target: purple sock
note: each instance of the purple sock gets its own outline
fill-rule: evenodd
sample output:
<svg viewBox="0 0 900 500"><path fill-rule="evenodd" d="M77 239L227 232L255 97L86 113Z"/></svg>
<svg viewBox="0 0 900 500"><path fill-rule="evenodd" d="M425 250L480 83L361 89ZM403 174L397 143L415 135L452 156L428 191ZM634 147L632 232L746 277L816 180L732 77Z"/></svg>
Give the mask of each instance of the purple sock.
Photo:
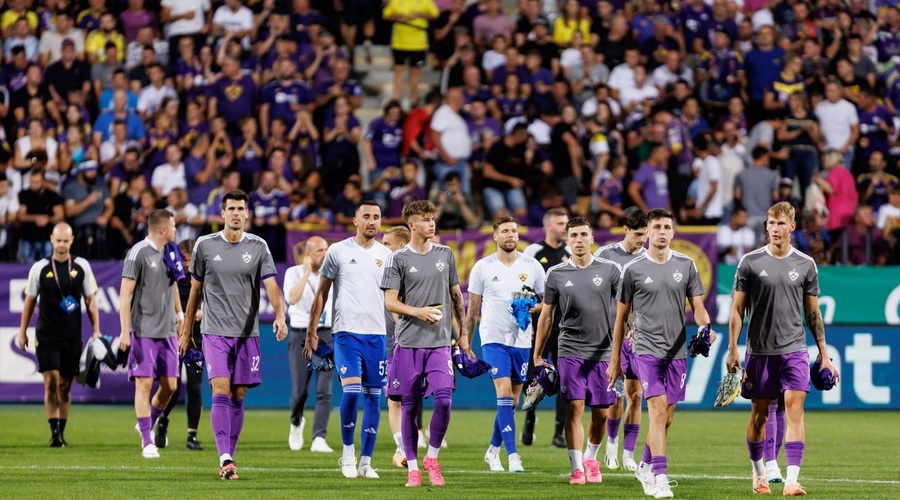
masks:
<svg viewBox="0 0 900 500"><path fill-rule="evenodd" d="M645 442L644 450L643 451L642 460L645 464L649 464L651 463L652 457L651 451L648 443Z"/></svg>
<svg viewBox="0 0 900 500"><path fill-rule="evenodd" d="M624 441L623 446L624 450L628 451L633 452L635 451L637 439L639 435L640 429L640 424L624 424Z"/></svg>
<svg viewBox="0 0 900 500"><path fill-rule="evenodd" d="M784 446L785 450L786 461L788 466L801 466L805 448L804 442L800 441L795 441L791 442L786 442Z"/></svg>
<svg viewBox="0 0 900 500"><path fill-rule="evenodd" d="M765 428L765 461L771 461L776 460L777 456L776 443L776 413L777 403L772 403L769 408L769 413Z"/></svg>
<svg viewBox="0 0 900 500"><path fill-rule="evenodd" d="M610 440L614 440L618 439L620 423L621 419L620 418L616 419L607 419L607 435Z"/></svg>
<svg viewBox="0 0 900 500"><path fill-rule="evenodd" d="M226 395L213 395L210 413L210 418L212 430L215 438L217 451L220 456L230 452L231 414L231 398Z"/></svg>
<svg viewBox="0 0 900 500"><path fill-rule="evenodd" d="M775 412L776 427L777 425L775 436L775 455L776 459L780 452L781 447L783 443L786 430L785 415L784 410Z"/></svg>
<svg viewBox="0 0 900 500"><path fill-rule="evenodd" d="M432 395L434 399L434 409L429 427L430 431L429 444L431 447L440 448L445 435L449 426L450 417L452 402L452 391L449 389L436 389Z"/></svg>
<svg viewBox="0 0 900 500"><path fill-rule="evenodd" d="M663 455L664 456L653 456L651 459L651 464L654 475L663 475L667 474L667 457Z"/></svg>
<svg viewBox="0 0 900 500"><path fill-rule="evenodd" d="M407 460L417 460L417 454L418 432L417 421L418 409L421 404L421 400L415 397L403 396L401 404L401 438L403 447Z"/></svg>
<svg viewBox="0 0 900 500"><path fill-rule="evenodd" d="M244 418L244 399L232 399L230 418L231 423L230 442L230 454L234 457L237 445L242 429Z"/></svg>
<svg viewBox="0 0 900 500"><path fill-rule="evenodd" d="M151 421L150 417L138 417L137 420L138 425L141 436L142 444L142 448L152 443L151 436Z"/></svg>
<svg viewBox="0 0 900 500"><path fill-rule="evenodd" d="M154 407L151 402L150 407L150 418L151 426L155 424L160 415L162 415L166 408L161 409Z"/></svg>
<svg viewBox="0 0 900 500"><path fill-rule="evenodd" d="M763 459L764 453L766 446L766 442L764 441L754 442L747 439L747 448L748 446L750 460L754 462Z"/></svg>

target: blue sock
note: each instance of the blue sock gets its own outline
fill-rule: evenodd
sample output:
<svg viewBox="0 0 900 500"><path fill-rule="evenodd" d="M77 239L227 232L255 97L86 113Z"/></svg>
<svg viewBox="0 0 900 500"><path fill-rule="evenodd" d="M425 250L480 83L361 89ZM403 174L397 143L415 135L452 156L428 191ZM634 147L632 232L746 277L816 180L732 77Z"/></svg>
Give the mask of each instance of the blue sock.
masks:
<svg viewBox="0 0 900 500"><path fill-rule="evenodd" d="M345 446L350 446L354 444L355 429L358 413L358 404L362 389L361 384L348 384L343 387L343 394L340 409L340 416L342 444Z"/></svg>
<svg viewBox="0 0 900 500"><path fill-rule="evenodd" d="M497 398L497 424L500 429L501 436L508 455L517 453L516 446L515 421L513 416L514 408L513 398Z"/></svg>
<svg viewBox="0 0 900 500"><path fill-rule="evenodd" d="M502 438L500 430L499 421L499 414L500 410L498 408L494 423L492 437L491 435L490 445L494 447L500 447L502 443Z"/></svg>
<svg viewBox="0 0 900 500"><path fill-rule="evenodd" d="M381 414L380 402L381 388L363 388L363 415L362 422L363 430L361 434L361 456L371 457L374 451Z"/></svg>

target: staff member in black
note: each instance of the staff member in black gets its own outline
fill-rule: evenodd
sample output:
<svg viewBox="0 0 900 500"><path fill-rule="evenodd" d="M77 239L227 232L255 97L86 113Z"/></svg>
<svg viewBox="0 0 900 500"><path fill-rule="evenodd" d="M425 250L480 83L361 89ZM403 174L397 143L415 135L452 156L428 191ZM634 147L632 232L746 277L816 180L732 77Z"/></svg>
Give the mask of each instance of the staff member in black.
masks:
<svg viewBox="0 0 900 500"><path fill-rule="evenodd" d="M97 290L96 280L89 264L85 259L70 255L70 249L74 240L73 228L65 223L60 223L54 227L50 237L53 253L52 257L38 260L30 270L26 290L19 335L17 341L19 348L24 350L28 345L26 330L34 313L39 295L41 300L36 330L35 348L38 360L39 370L43 375L45 390L44 402L51 431L50 447L67 447L64 433L71 403L70 394L72 380L78 371L82 344L82 334L81 303L83 298L93 329L93 339L101 336L98 310L94 295Z"/></svg>

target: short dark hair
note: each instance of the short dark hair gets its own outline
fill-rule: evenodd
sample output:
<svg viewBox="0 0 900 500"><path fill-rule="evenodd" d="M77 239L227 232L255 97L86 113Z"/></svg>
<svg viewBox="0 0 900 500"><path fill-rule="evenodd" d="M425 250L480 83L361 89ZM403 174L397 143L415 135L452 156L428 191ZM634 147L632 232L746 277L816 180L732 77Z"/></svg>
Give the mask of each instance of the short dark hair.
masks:
<svg viewBox="0 0 900 500"><path fill-rule="evenodd" d="M224 211L228 200L243 201L245 205L245 208L249 208L249 197L243 190L237 189L225 194L222 199L221 207Z"/></svg>
<svg viewBox="0 0 900 500"><path fill-rule="evenodd" d="M766 156L769 154L769 149L764 146L756 145L752 150L751 155L753 160L756 160Z"/></svg>
<svg viewBox="0 0 900 500"><path fill-rule="evenodd" d="M635 208L626 214L624 226L632 230L640 229L647 227L649 219L648 218L647 213L637 208Z"/></svg>
<svg viewBox="0 0 900 500"><path fill-rule="evenodd" d="M497 232L500 226L507 223L512 223L519 224L516 218L509 216L501 216L496 218L493 222L493 232Z"/></svg>
<svg viewBox="0 0 900 500"><path fill-rule="evenodd" d="M558 216L564 216L568 217L568 212L562 208L557 207L547 210L544 214L542 220L542 225L546 226L549 221L551 217Z"/></svg>
<svg viewBox="0 0 900 500"><path fill-rule="evenodd" d="M648 222L664 218L671 218L674 222L675 218L673 212L667 209L663 208L655 208L648 211L647 216Z"/></svg>
<svg viewBox="0 0 900 500"><path fill-rule="evenodd" d="M379 208L380 210L380 206L377 202L370 200L364 200L357 205L354 212L358 212L363 206L374 206Z"/></svg>
<svg viewBox="0 0 900 500"><path fill-rule="evenodd" d="M443 179L444 183L454 181L461 181L461 177L460 174L454 171L451 171L445 175Z"/></svg>
<svg viewBox="0 0 900 500"><path fill-rule="evenodd" d="M592 231L592 226L588 219L581 216L576 216L569 221L566 225L566 232L575 227L586 226Z"/></svg>
<svg viewBox="0 0 900 500"><path fill-rule="evenodd" d="M159 228L162 223L170 218L174 218L174 214L164 209L154 209L150 214L148 221L148 225L151 230L154 229Z"/></svg>

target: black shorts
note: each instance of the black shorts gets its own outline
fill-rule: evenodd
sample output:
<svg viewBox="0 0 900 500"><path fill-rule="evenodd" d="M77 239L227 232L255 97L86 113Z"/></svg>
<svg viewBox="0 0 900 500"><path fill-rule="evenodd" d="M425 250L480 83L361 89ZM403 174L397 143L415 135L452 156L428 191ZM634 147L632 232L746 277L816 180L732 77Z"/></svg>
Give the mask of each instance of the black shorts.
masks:
<svg viewBox="0 0 900 500"><path fill-rule="evenodd" d="M342 17L345 24L352 26L359 26L375 18L377 11L381 6L381 2L377 0L343 0L344 8Z"/></svg>
<svg viewBox="0 0 900 500"><path fill-rule="evenodd" d="M62 378L71 379L78 373L81 351L81 344L61 344L39 343L36 349L40 373L57 370Z"/></svg>
<svg viewBox="0 0 900 500"><path fill-rule="evenodd" d="M426 53L424 50L420 51L409 51L392 49L392 52L395 66L403 66L408 65L412 67L420 67L424 65Z"/></svg>

